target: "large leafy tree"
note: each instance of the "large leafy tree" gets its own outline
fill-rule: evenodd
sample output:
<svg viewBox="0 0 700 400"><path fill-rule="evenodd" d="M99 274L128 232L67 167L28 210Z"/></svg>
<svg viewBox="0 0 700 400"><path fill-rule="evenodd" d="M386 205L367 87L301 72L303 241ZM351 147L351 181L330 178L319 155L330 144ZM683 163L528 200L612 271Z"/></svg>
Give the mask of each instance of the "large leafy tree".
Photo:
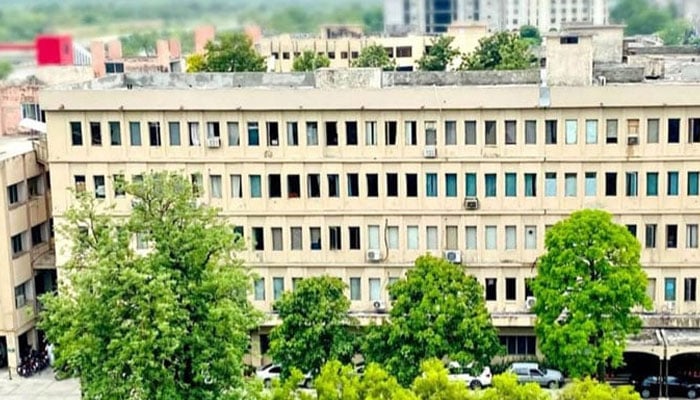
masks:
<svg viewBox="0 0 700 400"><path fill-rule="evenodd" d="M353 60L352 67L371 68L381 68L387 71L394 70L396 66L395 60L391 59L384 47L379 44L372 44L363 48L360 52L357 59Z"/></svg>
<svg viewBox="0 0 700 400"><path fill-rule="evenodd" d="M209 72L241 72L245 71L258 72L266 71L265 59L257 53L250 38L243 33L237 32L232 33L223 33L219 35L216 40L208 43L205 47L204 71Z"/></svg>
<svg viewBox="0 0 700 400"><path fill-rule="evenodd" d="M247 297L252 282L248 272L234 254L244 246L234 232L217 217L216 210L196 205L192 186L185 177L169 173L153 173L145 176L142 182L128 185L126 191L134 197L132 213L124 218L115 218L88 193L77 193L77 201L66 213L67 224L61 226L64 235L73 240L71 256L62 270L63 283L56 294L42 297L45 310L41 314L40 326L56 350L55 367L79 376L84 399L238 399L243 382L243 357L249 342L249 333L261 320L261 315L252 308ZM131 244L136 235L147 242L150 248L144 253L136 252Z"/></svg>
<svg viewBox="0 0 700 400"><path fill-rule="evenodd" d="M493 357L502 351L497 334L485 305L482 287L473 276L466 275L462 267L436 257L427 255L417 258L414 267L407 273L406 278L393 283L389 289L392 300L392 307L387 321L370 329L364 340L363 353L368 360L380 363L404 385L408 385L418 375L421 361L432 357L440 359L446 357L466 365L473 361L481 365L488 365Z"/></svg>
<svg viewBox="0 0 700 400"><path fill-rule="evenodd" d="M357 322L348 315L350 303L345 294L346 285L338 278L326 276L307 278L298 283L294 291L285 293L273 306L283 322L271 331L270 354L274 360L282 365L284 377L288 376L292 368L316 374L327 361L334 360L349 362L355 352L355 338L353 327Z"/></svg>
<svg viewBox="0 0 700 400"><path fill-rule="evenodd" d="M520 38L521 38L531 45L540 45L542 42L542 38L539 30L536 26L528 25L524 25L520 27L519 32Z"/></svg>
<svg viewBox="0 0 700 400"><path fill-rule="evenodd" d="M425 71L445 71L454 58L458 56L461 53L451 45L455 37L447 36L441 36L432 40L429 51L426 53L417 61L419 69Z"/></svg>
<svg viewBox="0 0 700 400"><path fill-rule="evenodd" d="M318 54L315 52L307 50L302 53L297 57L293 60L293 71L301 72L306 71L313 71L319 68L325 68L330 65L330 61L328 57L323 54Z"/></svg>
<svg viewBox="0 0 700 400"><path fill-rule="evenodd" d="M567 219L559 222L547 232L545 240L546 253L539 258L537 265L538 274L531 287L537 299L534 309L537 319L535 328L540 344L540 349L550 362L561 367L574 377L597 374L599 379L604 380L606 363L616 367L623 363L623 353L628 335L639 332L642 325L642 320L631 311L638 306L651 307L651 302L646 293L647 277L640 266L640 245L636 238L623 226L613 222L610 214L601 210L583 210L574 213Z"/></svg>
<svg viewBox="0 0 700 400"><path fill-rule="evenodd" d="M480 39L479 45L475 51L464 58L460 69L467 70L511 70L526 69L532 66L533 57L529 49L529 44L516 33L504 32L500 32L491 36Z"/></svg>

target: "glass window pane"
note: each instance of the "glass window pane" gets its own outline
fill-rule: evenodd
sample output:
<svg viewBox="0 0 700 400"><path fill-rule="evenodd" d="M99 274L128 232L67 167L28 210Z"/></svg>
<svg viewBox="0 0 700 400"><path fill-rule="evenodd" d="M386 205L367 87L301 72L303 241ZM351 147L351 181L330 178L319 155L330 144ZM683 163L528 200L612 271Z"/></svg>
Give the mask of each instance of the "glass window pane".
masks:
<svg viewBox="0 0 700 400"><path fill-rule="evenodd" d="M456 197L457 195L457 174L450 173L445 175L446 181L446 196L449 197Z"/></svg>
<svg viewBox="0 0 700 400"><path fill-rule="evenodd" d="M495 250L497 246L497 233L496 226L485 226L485 248L488 250Z"/></svg>
<svg viewBox="0 0 700 400"><path fill-rule="evenodd" d="M466 196L469 197L476 197L477 195L477 178L475 173L467 173L465 177L466 183Z"/></svg>
<svg viewBox="0 0 700 400"><path fill-rule="evenodd" d="M646 187L646 195L649 196L657 196L658 194L658 173L656 172L647 172Z"/></svg>
<svg viewBox="0 0 700 400"><path fill-rule="evenodd" d="M577 120L566 120L565 122L566 136L565 140L566 144L576 144L577 142L577 133L578 135L577 128Z"/></svg>
<svg viewBox="0 0 700 400"><path fill-rule="evenodd" d="M545 175L545 196L552 197L552 196L556 196L557 189L556 188L556 173L551 172L547 172Z"/></svg>
<svg viewBox="0 0 700 400"><path fill-rule="evenodd" d="M436 226L430 226L426 227L426 246L428 250L434 250L438 249L438 230Z"/></svg>
<svg viewBox="0 0 700 400"><path fill-rule="evenodd" d="M380 227L377 225L369 225L368 228L368 250L380 250Z"/></svg>
<svg viewBox="0 0 700 400"><path fill-rule="evenodd" d="M505 196L509 197L513 197L517 196L517 174L515 173L506 173L505 176Z"/></svg>
<svg viewBox="0 0 700 400"><path fill-rule="evenodd" d="M589 144L597 144L598 126L598 121L596 120L587 120L586 123L586 143Z"/></svg>
<svg viewBox="0 0 700 400"><path fill-rule="evenodd" d="M408 226L407 229L407 248L411 250L417 250L419 247L419 231L418 226Z"/></svg>
<svg viewBox="0 0 700 400"><path fill-rule="evenodd" d="M465 230L466 242L466 249L471 250L476 250L477 246L477 227L475 226L467 226Z"/></svg>
<svg viewBox="0 0 700 400"><path fill-rule="evenodd" d="M381 300L381 282L379 278L369 278L370 294L370 301L377 301Z"/></svg>

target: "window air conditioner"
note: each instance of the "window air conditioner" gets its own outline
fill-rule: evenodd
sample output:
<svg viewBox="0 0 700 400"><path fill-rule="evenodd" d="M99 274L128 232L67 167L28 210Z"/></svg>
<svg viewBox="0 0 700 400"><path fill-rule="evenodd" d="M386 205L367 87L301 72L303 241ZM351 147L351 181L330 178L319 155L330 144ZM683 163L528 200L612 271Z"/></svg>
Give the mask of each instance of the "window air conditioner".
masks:
<svg viewBox="0 0 700 400"><path fill-rule="evenodd" d="M464 208L467 210L475 210L479 209L479 202L477 198L473 197L469 197L464 199Z"/></svg>
<svg viewBox="0 0 700 400"><path fill-rule="evenodd" d="M371 250L367 251L367 260L369 261L378 262L376 261L381 261L382 257L381 252L378 250Z"/></svg>
<svg viewBox="0 0 700 400"><path fill-rule="evenodd" d="M458 250L448 250L444 251L444 259L445 259L450 262L456 264L460 264L461 262L461 252Z"/></svg>
<svg viewBox="0 0 700 400"><path fill-rule="evenodd" d="M373 307L375 311L380 312L385 312L386 310L386 304L384 301L378 300L373 302Z"/></svg>
<svg viewBox="0 0 700 400"><path fill-rule="evenodd" d="M220 137L209 137L211 138L207 138L207 147L212 148L219 148L221 144L221 142Z"/></svg>
<svg viewBox="0 0 700 400"><path fill-rule="evenodd" d="M639 143L639 136L635 134L629 134L627 138L627 144L630 145L638 145Z"/></svg>
<svg viewBox="0 0 700 400"><path fill-rule="evenodd" d="M423 154L424 158L436 158L437 156L437 150L436 146L431 146L426 146L423 150Z"/></svg>
<svg viewBox="0 0 700 400"><path fill-rule="evenodd" d="M536 298L533 296L529 296L526 298L525 305L526 309L528 310L532 310L534 307L536 302Z"/></svg>

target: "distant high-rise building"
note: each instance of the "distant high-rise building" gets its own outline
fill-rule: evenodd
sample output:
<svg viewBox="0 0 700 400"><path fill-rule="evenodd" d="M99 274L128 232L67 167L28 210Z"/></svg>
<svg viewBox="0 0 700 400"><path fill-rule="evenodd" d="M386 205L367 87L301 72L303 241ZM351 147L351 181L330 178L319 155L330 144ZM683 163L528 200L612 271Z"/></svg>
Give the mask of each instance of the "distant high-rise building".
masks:
<svg viewBox="0 0 700 400"><path fill-rule="evenodd" d="M385 0L385 31L390 34L411 32L424 33L441 33L447 31L447 27L454 21L467 22L472 21L486 23L491 31L513 30L525 25L534 25L542 31L558 30L563 23L583 23L599 25L608 23L608 0Z"/></svg>

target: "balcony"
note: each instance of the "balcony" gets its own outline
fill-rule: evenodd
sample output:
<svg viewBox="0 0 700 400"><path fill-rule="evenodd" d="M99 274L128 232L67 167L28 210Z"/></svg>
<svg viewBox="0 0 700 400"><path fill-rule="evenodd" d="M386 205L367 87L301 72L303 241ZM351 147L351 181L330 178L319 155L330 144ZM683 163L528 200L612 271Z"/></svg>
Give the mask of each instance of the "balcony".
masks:
<svg viewBox="0 0 700 400"><path fill-rule="evenodd" d="M33 148L36 154L37 161L45 167L49 166L48 165L48 151L47 138L46 134L42 134L38 136L33 140Z"/></svg>

